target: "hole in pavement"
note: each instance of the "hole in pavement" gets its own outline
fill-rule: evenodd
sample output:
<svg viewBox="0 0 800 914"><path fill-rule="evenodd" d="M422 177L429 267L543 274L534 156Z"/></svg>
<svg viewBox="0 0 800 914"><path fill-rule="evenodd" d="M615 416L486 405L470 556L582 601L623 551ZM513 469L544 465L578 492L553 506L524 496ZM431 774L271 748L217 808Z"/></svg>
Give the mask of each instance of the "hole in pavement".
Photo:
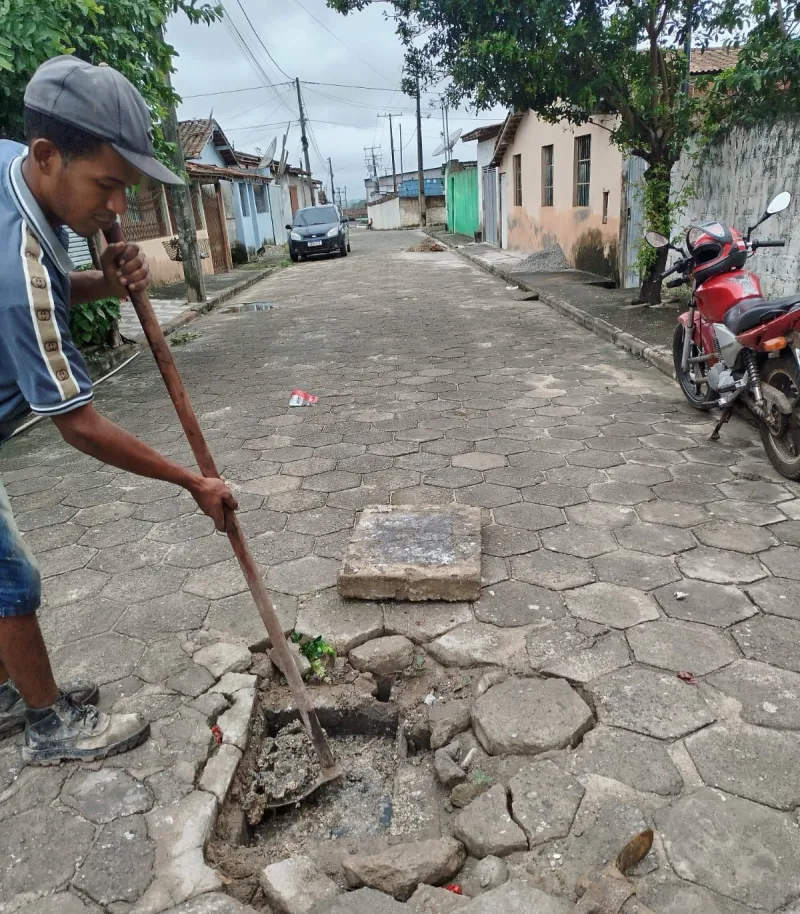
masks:
<svg viewBox="0 0 800 914"><path fill-rule="evenodd" d="M394 684L394 677L386 677L378 680L377 687L373 695L378 702L385 703L389 702Z"/></svg>

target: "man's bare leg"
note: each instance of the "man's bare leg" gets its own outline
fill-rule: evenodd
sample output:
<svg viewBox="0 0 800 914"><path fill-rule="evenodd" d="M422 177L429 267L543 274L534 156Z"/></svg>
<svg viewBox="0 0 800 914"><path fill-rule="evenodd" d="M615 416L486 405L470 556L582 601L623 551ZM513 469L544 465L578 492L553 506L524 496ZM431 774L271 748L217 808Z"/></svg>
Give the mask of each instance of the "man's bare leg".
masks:
<svg viewBox="0 0 800 914"><path fill-rule="evenodd" d="M24 616L0 618L0 682L4 682L10 677L30 708L45 708L55 703L59 696L59 690L54 679L46 647L41 633L36 615L32 613Z"/></svg>

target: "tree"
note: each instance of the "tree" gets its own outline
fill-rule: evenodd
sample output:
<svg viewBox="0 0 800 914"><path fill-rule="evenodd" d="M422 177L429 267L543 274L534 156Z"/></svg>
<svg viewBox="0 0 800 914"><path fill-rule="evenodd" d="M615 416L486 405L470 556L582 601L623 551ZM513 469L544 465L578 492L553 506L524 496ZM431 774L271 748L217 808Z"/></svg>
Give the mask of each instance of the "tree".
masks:
<svg viewBox="0 0 800 914"><path fill-rule="evenodd" d="M617 115L609 139L626 154L640 156L648 163L643 192L646 227L670 236L674 214L670 202L671 174L699 118L704 99L688 91L688 67L682 48L687 36L693 33L704 43L717 39L743 19L737 5L745 0L509 0L391 0L399 34L408 50L410 67L425 70L429 83L449 75L451 102L456 103L468 98L479 110L498 104L513 110L532 110L545 121L585 124L602 112ZM667 250L648 252L639 301L656 304L660 299L661 283L657 277L666 264ZM366 7L373 0L327 0L330 6L344 13Z"/></svg>
<svg viewBox="0 0 800 914"><path fill-rule="evenodd" d="M72 54L91 63L105 62L119 70L141 91L150 106L156 125L162 121L167 109L179 100L165 80L165 75L174 71L172 60L176 53L174 48L163 40L161 30L170 15L182 10L191 22L210 24L222 15L222 7L196 0L80 0L0 0L0 137L23 138L22 103L25 86L35 70L43 61L60 54ZM160 151L165 152L163 141L157 132Z"/></svg>

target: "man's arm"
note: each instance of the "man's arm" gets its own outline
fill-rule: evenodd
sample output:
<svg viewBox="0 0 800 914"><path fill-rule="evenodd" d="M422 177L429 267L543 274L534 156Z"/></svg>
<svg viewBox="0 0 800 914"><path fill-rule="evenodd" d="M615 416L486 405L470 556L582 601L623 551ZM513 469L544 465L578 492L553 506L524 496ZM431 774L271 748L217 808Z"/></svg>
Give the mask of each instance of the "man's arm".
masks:
<svg viewBox="0 0 800 914"><path fill-rule="evenodd" d="M80 451L101 461L141 476L166 481L187 489L204 512L212 518L218 531L225 531L224 506L234 510L239 506L228 487L221 479L207 478L193 472L166 458L100 414L89 404L52 418L65 441Z"/></svg>
<svg viewBox="0 0 800 914"><path fill-rule="evenodd" d="M74 306L104 298L127 298L130 293L146 289L149 283L149 265L136 244L119 243L106 246L100 257L102 270L81 271L70 273L71 287L70 305Z"/></svg>

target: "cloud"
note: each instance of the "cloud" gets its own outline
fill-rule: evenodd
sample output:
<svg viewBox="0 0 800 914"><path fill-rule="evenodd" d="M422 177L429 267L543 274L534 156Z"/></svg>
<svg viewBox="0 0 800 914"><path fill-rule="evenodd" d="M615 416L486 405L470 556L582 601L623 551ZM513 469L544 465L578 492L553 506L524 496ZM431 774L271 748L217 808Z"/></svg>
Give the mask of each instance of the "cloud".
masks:
<svg viewBox="0 0 800 914"><path fill-rule="evenodd" d="M235 26L275 88L270 88L239 47L226 24L219 22L210 27L190 25L181 13L170 22L167 36L178 52L174 85L184 100L178 111L180 119L207 117L211 111L236 147L245 150L263 149L293 121L289 136L290 162L302 164L296 89L288 80L299 76L311 128L311 163L314 174L329 184L327 157L332 159L336 186L346 188L350 199L364 197L364 147L380 146L385 172L391 173L388 119L377 117L381 112L403 115L394 121L397 171L400 167L399 135L401 123L404 143L403 162L406 171L416 168L415 101L399 92L404 54L393 24L377 6L345 18L327 8L324 0L287 0L281 3L267 3L262 0L239 0L274 63L258 42L237 0L224 0L230 23ZM429 94L423 100L423 135L426 167L444 162L429 155L441 141L441 112L430 108L437 96ZM471 129L479 124L502 119L504 111L482 112L477 118L464 111L450 112L450 129ZM457 145L456 154L464 160L474 157L475 144ZM340 88L351 85L367 87L362 89Z"/></svg>

